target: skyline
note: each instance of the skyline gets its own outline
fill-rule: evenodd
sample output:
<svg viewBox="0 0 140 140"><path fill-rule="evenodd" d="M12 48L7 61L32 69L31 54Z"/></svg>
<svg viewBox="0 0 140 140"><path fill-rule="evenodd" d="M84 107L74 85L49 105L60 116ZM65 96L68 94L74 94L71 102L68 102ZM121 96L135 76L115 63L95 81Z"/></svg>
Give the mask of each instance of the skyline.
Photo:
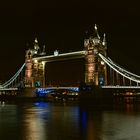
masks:
<svg viewBox="0 0 140 140"><path fill-rule="evenodd" d="M0 58L1 67L0 74L1 77L8 77L13 75L20 66L24 63L25 55L25 50L33 46L33 42L35 37L37 37L41 48L45 43L47 54L53 54L53 50L57 49L61 52L65 52L69 51L82 50L84 47L83 43L87 32L91 34L94 28L94 25L97 24L98 30L101 37L106 32L108 47L108 56L117 63L129 70L135 73L140 75L139 54L140 47L139 40L140 36L139 34L140 30L138 18L140 17L138 8L137 3L130 4L128 1L126 5L125 1L120 4L114 4L110 1L106 2L108 3L102 2L101 6L99 2L86 1L86 3L78 1L77 2L71 1L71 3L66 4L66 2L62 1L59 3L56 1L53 2L41 2L34 5L31 3L19 5L19 4L12 3L7 6L3 6L0 11L1 11L0 18L1 19L0 26L1 31L0 34L1 49ZM11 71L10 74L7 69Z"/></svg>

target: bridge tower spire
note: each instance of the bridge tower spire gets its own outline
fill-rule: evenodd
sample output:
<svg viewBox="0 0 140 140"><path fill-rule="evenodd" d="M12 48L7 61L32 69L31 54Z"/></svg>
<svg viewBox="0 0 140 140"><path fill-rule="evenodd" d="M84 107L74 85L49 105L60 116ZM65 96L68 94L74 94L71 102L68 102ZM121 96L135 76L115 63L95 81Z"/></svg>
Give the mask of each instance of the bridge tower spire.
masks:
<svg viewBox="0 0 140 140"><path fill-rule="evenodd" d="M104 32L102 44L105 48L106 50L107 48L107 43L106 38L106 34Z"/></svg>
<svg viewBox="0 0 140 140"><path fill-rule="evenodd" d="M97 27L95 23L95 32L95 36L91 36L91 37L84 40L84 45L86 53L85 58L85 83L88 84L93 84L97 86L102 85L106 85L107 81L106 74L106 64L98 57L98 53L100 53L104 55L106 55L106 48L103 44L105 43L105 35L103 41L101 40L97 30Z"/></svg>
<svg viewBox="0 0 140 140"><path fill-rule="evenodd" d="M98 39L100 39L99 33L98 32L97 25L95 23L94 29Z"/></svg>
<svg viewBox="0 0 140 140"><path fill-rule="evenodd" d="M34 52L37 54L40 48L39 46L37 36L34 41Z"/></svg>

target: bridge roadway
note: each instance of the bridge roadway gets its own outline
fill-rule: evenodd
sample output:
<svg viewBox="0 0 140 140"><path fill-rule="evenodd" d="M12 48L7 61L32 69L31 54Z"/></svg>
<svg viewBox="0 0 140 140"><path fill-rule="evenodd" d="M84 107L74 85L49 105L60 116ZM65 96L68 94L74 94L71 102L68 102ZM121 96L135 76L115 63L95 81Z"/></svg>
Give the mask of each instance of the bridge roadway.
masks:
<svg viewBox="0 0 140 140"><path fill-rule="evenodd" d="M111 93L115 92L120 93L130 92L134 92L135 94L139 94L140 90L140 86L102 86L101 89L105 92Z"/></svg>
<svg viewBox="0 0 140 140"><path fill-rule="evenodd" d="M48 87L46 88L37 88L38 91L43 91L56 90L64 89L74 91L79 92L79 87Z"/></svg>
<svg viewBox="0 0 140 140"><path fill-rule="evenodd" d="M127 90L134 91L132 90L136 91L140 91L140 86L101 86L101 89L104 89L116 91L116 90L123 91ZM49 91L47 92L54 90L59 90L64 89L73 91L78 92L79 92L79 87L49 87L45 88L36 88L36 90L40 92L44 92ZM18 91L18 88L0 88L0 91Z"/></svg>
<svg viewBox="0 0 140 140"><path fill-rule="evenodd" d="M101 86L101 88L106 89L140 89L140 86Z"/></svg>
<svg viewBox="0 0 140 140"><path fill-rule="evenodd" d="M102 89L140 89L140 86L101 86ZM70 90L79 91L79 87L49 87L45 88L37 88L40 90L46 89L47 90L53 90L66 89ZM5 90L10 91L10 90L13 91L11 90L15 91L19 89L17 88L0 88L0 91L7 91Z"/></svg>
<svg viewBox="0 0 140 140"><path fill-rule="evenodd" d="M17 88L0 88L0 91L17 91L19 89Z"/></svg>
<svg viewBox="0 0 140 140"><path fill-rule="evenodd" d="M124 92L128 91L126 92L130 91L131 92L140 91L140 86L103 86L99 87L104 91L102 92L111 92L109 93L115 92L119 93L120 91L120 93ZM64 89L76 92L80 92L79 87L48 87L46 88L36 88L36 92L41 93L47 93L63 89L66 90Z"/></svg>
<svg viewBox="0 0 140 140"><path fill-rule="evenodd" d="M43 56L39 57L41 56L33 58L33 60L40 60L46 62L58 61L65 60L75 59L80 58L84 58L85 57L85 53L87 52L84 51L75 51L77 52L72 52L60 54L55 55Z"/></svg>

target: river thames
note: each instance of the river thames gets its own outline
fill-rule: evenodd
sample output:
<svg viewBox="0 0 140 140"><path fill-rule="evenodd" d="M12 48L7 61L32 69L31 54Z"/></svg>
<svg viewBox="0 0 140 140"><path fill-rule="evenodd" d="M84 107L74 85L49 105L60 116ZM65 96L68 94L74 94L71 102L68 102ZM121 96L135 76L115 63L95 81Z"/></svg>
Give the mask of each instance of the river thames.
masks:
<svg viewBox="0 0 140 140"><path fill-rule="evenodd" d="M0 140L11 140L9 139L17 140L139 140L140 138L139 132L140 128L140 104L129 104L125 103L120 105L116 104L110 105L103 105L103 106L91 104L89 105L80 104L77 102L69 102L65 101L53 102L48 102L40 100L41 101L27 101L23 102L19 101L0 101Z"/></svg>

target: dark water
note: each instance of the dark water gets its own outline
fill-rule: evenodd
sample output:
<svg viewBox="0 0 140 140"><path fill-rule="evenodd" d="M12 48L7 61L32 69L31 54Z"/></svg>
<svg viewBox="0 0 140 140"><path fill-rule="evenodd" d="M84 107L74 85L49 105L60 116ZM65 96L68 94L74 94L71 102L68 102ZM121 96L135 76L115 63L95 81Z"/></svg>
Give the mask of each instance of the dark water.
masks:
<svg viewBox="0 0 140 140"><path fill-rule="evenodd" d="M103 106L101 107L93 105L88 106L80 105L77 103L60 102L54 103L50 103L41 101L31 102L4 102L0 101L0 140L140 140L140 105L128 104L117 105Z"/></svg>

